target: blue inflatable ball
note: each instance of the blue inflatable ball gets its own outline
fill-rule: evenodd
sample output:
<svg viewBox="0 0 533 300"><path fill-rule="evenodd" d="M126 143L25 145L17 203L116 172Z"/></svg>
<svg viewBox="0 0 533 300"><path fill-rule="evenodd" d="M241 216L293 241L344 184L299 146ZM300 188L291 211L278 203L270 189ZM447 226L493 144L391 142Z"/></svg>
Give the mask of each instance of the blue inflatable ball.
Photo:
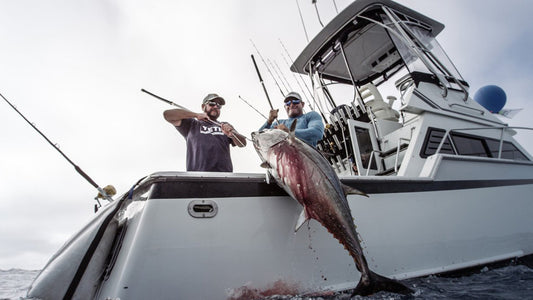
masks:
<svg viewBox="0 0 533 300"><path fill-rule="evenodd" d="M480 88L474 95L474 100L488 110L493 113L498 113L504 106L506 102L506 95L503 89L495 85L488 85Z"/></svg>

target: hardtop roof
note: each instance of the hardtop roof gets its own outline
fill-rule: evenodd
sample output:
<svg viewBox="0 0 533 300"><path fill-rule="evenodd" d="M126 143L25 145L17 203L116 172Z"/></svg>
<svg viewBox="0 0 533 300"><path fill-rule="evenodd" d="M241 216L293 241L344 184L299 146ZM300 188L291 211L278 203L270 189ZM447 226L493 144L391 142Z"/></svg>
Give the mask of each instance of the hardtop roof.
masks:
<svg viewBox="0 0 533 300"><path fill-rule="evenodd" d="M291 67L292 71L305 74L310 72L309 67L310 63L316 60L330 50L337 40L344 38L353 30L355 18L363 11L365 16L371 15L371 13L384 6L418 21L430 27L430 34L434 37L440 33L443 29L444 25L411 9L390 0L356 0L329 22L313 39L300 54ZM332 74L325 74L325 78L346 82L348 77L341 74L335 74L341 66L340 62L336 62L332 68ZM363 78L358 78L367 82L382 75L382 73L373 74L368 70L366 70L368 74L362 74ZM377 41L374 35L373 40L368 43L391 43L390 38L386 37L388 41ZM385 45L376 45L375 48L385 48ZM369 61L364 56L358 61ZM355 55L365 55L358 53L351 53ZM353 39L365 37L362 35Z"/></svg>

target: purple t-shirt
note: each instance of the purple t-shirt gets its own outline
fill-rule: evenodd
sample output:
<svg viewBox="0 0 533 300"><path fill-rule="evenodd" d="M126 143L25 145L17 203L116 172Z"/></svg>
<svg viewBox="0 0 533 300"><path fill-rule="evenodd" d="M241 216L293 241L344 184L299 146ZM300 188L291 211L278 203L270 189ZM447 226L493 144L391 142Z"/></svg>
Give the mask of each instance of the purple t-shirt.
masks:
<svg viewBox="0 0 533 300"><path fill-rule="evenodd" d="M220 126L205 121L194 119L183 119L180 126L176 126L176 129L185 137L187 146L187 171L227 172L232 172L233 168L230 153L230 149L229 145L232 144L232 140L222 132Z"/></svg>

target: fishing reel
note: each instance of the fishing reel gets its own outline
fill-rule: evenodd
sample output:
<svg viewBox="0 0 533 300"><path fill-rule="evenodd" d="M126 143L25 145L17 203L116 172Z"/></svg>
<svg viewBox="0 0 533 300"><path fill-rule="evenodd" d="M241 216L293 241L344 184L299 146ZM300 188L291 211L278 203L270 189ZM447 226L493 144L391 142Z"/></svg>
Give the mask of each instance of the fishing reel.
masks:
<svg viewBox="0 0 533 300"><path fill-rule="evenodd" d="M100 191L94 199L98 202L94 206L94 211L95 213L98 212L99 208L102 206L99 200L100 199L106 199L108 200L115 195L116 195L117 192L114 186L110 185L107 185L102 189L104 193L103 195Z"/></svg>
<svg viewBox="0 0 533 300"><path fill-rule="evenodd" d="M318 142L317 147L324 155L329 162L334 166L340 166L345 170L347 170L343 162L347 159L351 161L353 160L353 150L348 120L354 120L362 122L370 122L370 119L367 113L362 111L360 107L352 103L352 105L341 105L332 110L330 116L331 123L326 124L323 138Z"/></svg>

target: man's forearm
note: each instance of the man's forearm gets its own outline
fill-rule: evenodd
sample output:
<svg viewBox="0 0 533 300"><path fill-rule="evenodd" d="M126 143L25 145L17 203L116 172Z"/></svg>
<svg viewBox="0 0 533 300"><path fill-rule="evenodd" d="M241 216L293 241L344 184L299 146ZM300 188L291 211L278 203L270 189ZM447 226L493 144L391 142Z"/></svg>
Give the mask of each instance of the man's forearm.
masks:
<svg viewBox="0 0 533 300"><path fill-rule="evenodd" d="M178 109L170 109L172 110L168 110L164 111L164 116L165 120L177 126L179 126L179 124L183 119L196 118L199 114L188 110Z"/></svg>

